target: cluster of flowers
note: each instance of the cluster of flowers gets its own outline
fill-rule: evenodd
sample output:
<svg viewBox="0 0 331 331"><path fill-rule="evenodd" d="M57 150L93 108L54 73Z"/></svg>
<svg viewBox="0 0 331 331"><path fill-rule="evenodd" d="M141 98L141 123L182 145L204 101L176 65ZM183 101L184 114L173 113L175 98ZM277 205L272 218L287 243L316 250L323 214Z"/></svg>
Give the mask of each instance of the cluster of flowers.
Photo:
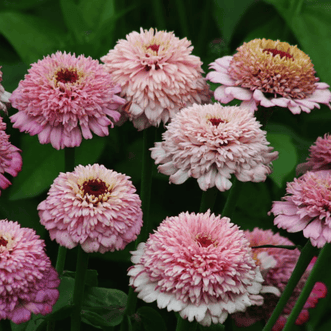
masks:
<svg viewBox="0 0 331 331"><path fill-rule="evenodd" d="M13 127L38 137L41 144L50 143L56 149L80 146L82 138L91 139L93 134L107 136L110 128L129 119L138 130L168 123L161 142L156 142L150 153L159 171L168 176L171 183L180 184L193 176L202 191L215 187L221 191L230 190L232 174L240 181L263 182L271 171L271 162L278 157L278 152L273 150L254 115L259 106L288 108L293 114L310 111L321 104L330 106L331 96L328 84L319 83L309 57L295 46L277 41L256 39L239 47L237 54L218 59L209 66L213 69L206 77L210 82L223 84L214 91L214 98L224 104L236 99L243 101L240 106L222 106L219 102L211 103L212 92L202 75L201 60L191 54L193 48L187 39L178 39L174 34L151 29L131 33L102 58L103 64L90 58L58 52L33 64L25 78L11 95L0 86L0 107L5 110L9 103L19 111L10 117ZM215 215L208 211L198 214L185 212L165 219L145 243L140 243L132 255L133 266L129 269L130 283L144 302L157 302L158 307L178 312L184 318L206 325L224 322L230 313L239 326L247 326L258 320L269 318L299 258L298 250L289 251L278 248L253 248L262 245L293 245L289 240L268 230L242 231L228 218ZM136 239L142 226L141 202L129 177L98 164L76 167L73 172L60 173L50 188L47 198L38 205L40 221L59 244L70 249L78 245L87 253L120 250ZM0 220L0 318L19 323L29 320L31 313L49 313L58 297L59 277L44 252L44 244L31 229L21 228L18 223ZM303 176L288 185L285 201L274 202L271 211L276 216L275 224L292 232L301 231L317 248L331 242L331 197L329 188L331 184L331 157L329 136L317 139L316 146L311 146L311 156L307 163L298 167L298 171L307 171ZM22 165L20 150L9 143L5 125L0 116L0 188L5 189L10 183L3 173L16 176ZM307 309L315 306L318 299L326 295L326 286L317 282L296 323L304 323L308 318ZM277 324L278 329L283 325L306 280L313 265L313 260L299 283Z"/></svg>

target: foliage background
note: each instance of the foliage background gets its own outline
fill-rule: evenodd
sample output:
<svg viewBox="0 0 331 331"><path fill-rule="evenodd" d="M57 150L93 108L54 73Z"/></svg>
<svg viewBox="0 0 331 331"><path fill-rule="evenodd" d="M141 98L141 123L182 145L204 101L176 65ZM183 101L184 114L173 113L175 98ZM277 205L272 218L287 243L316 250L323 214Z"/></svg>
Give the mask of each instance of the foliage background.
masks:
<svg viewBox="0 0 331 331"><path fill-rule="evenodd" d="M208 64L221 56L234 54L236 48L244 42L256 38L279 39L296 45L310 56L321 81L331 84L331 2L308 0L207 0L203 1L193 0L134 1L122 0L1 0L0 5L0 63L3 73L3 85L7 91L12 92L26 73L31 63L59 50L81 54L98 59L114 47L116 41L132 31L154 27L174 32L179 38L187 37L194 46L194 54L202 58L204 71L208 73ZM273 200L279 200L285 193L286 182L294 178L296 165L306 159L309 147L317 138L328 132L331 121L331 111L323 105L320 110L314 109L311 114L292 115L288 110L276 110L266 128L271 145L280 153L279 159L274 162L274 172L265 183L245 183L238 199L237 208L232 220L244 229L257 227L274 229L273 218L267 215ZM55 150L49 145L40 145L38 139L18 132L6 117L7 131L11 136L11 142L22 149L23 169L13 181L13 185L2 193L0 200L0 217L18 221L22 226L34 228L47 243L47 253L55 264L57 245L50 241L48 234L40 224L36 208L39 202L45 199L49 186L64 168L64 152ZM139 191L140 183L142 132L137 132L129 121L121 127L115 127L107 138L96 137L83 143L76 151L76 164L102 163L107 167L129 175ZM169 185L167 177L158 173L154 165L151 216L155 228L167 216L177 215L183 211L198 212L201 193L195 180L189 180L180 186ZM98 286L105 288L115 288L127 293L128 289L127 269L130 265L130 250L134 249L132 243L124 251L105 254L92 254L89 267L98 271ZM171 312L151 310L157 306L138 302L140 322L135 323L138 330L174 330L175 317ZM308 323L294 330L330 331L331 326L329 294L311 313L311 318ZM68 276L61 284L61 308L70 300L72 282ZM13 327L13 331L34 330L43 321L35 317L33 323ZM76 253L73 249L68 254L66 269L72 271L75 264ZM281 231L296 244L302 245L306 242L301 233L292 235ZM331 293L330 264L321 276ZM220 194L215 209L216 214L222 209L227 193ZM96 330L102 328L90 319L84 330ZM90 272L90 282L95 286L97 282L95 272ZM263 325L258 323L246 330L261 330ZM123 304L126 296L119 292L118 305ZM68 321L64 318L60 330L67 330ZM65 310L57 309L58 314L66 318ZM157 132L159 141L164 128L160 127ZM10 109L8 114L13 114L16 110ZM233 326L233 330L241 330Z"/></svg>

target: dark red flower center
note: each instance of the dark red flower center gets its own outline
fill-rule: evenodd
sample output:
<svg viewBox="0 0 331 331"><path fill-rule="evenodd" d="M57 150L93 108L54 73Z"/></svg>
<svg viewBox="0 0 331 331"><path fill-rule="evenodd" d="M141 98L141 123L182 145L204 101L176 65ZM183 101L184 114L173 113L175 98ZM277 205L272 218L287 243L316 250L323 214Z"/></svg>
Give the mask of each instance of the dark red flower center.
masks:
<svg viewBox="0 0 331 331"><path fill-rule="evenodd" d="M86 194L93 195L96 197L97 197L107 192L108 191L108 187L107 186L102 180L98 179L92 179L87 181L86 180L83 184L83 187L84 195Z"/></svg>
<svg viewBox="0 0 331 331"><path fill-rule="evenodd" d="M219 118L210 118L209 121L212 125L217 127L220 123L224 123L225 121Z"/></svg>
<svg viewBox="0 0 331 331"><path fill-rule="evenodd" d="M2 237L0 237L0 246L7 246L8 241Z"/></svg>
<svg viewBox="0 0 331 331"><path fill-rule="evenodd" d="M198 234L195 239L196 243L201 247L207 247L215 244L215 240L211 238L212 237L204 234Z"/></svg>
<svg viewBox="0 0 331 331"><path fill-rule="evenodd" d="M158 52L160 45L154 44L153 45L149 45L147 48L147 49L151 49L153 51L158 53Z"/></svg>
<svg viewBox="0 0 331 331"><path fill-rule="evenodd" d="M282 58L285 57L291 59L293 59L293 56L290 54L286 52L275 49L271 49L267 48L269 49L263 49L263 52L268 52L272 54L274 56L279 55L281 59Z"/></svg>
<svg viewBox="0 0 331 331"><path fill-rule="evenodd" d="M62 68L61 70L56 73L56 79L58 82L67 83L73 83L77 81L78 79L78 77L77 70L75 69Z"/></svg>

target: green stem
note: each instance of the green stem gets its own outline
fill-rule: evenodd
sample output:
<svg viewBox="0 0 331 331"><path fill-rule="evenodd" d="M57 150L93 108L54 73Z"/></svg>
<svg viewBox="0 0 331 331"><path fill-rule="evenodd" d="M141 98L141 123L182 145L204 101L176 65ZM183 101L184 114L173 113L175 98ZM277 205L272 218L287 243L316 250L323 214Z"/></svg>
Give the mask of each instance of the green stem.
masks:
<svg viewBox="0 0 331 331"><path fill-rule="evenodd" d="M322 273L325 267L329 262L331 258L331 244L326 244L321 251L315 264L300 295L288 319L283 331L287 331L292 330L296 320L307 300L316 282Z"/></svg>
<svg viewBox="0 0 331 331"><path fill-rule="evenodd" d="M85 280L86 272L88 264L88 260L89 256L86 252L83 251L79 244L78 249L77 260L75 277L75 281L73 297L73 302L74 306L71 318L71 331L79 331L81 324L81 308L84 294Z"/></svg>
<svg viewBox="0 0 331 331"><path fill-rule="evenodd" d="M218 192L218 189L215 187L213 187L204 192L203 190L201 200L200 207L199 211L202 213L206 212L209 208L212 212L217 196Z"/></svg>
<svg viewBox="0 0 331 331"><path fill-rule="evenodd" d="M242 186L243 183L242 182L235 178L234 180L228 196L224 207L221 214L222 217L226 216L227 217L231 218L236 206L237 202L239 198L240 193Z"/></svg>
<svg viewBox="0 0 331 331"><path fill-rule="evenodd" d="M260 245L258 246L251 246L252 249L261 248L276 248L292 250L299 249L301 252L302 248L300 245L295 246L291 245Z"/></svg>
<svg viewBox="0 0 331 331"><path fill-rule="evenodd" d="M316 249L311 244L309 239L306 244L303 248L299 257L298 261L290 278L279 300L277 305L268 321L263 330L264 331L271 331L278 318L282 312L286 304L291 297L292 293L299 281L301 277L305 271L311 260L316 254Z"/></svg>
<svg viewBox="0 0 331 331"><path fill-rule="evenodd" d="M187 38L189 38L189 31L187 17L187 10L184 5L182 0L177 0L175 3L176 5L179 18L179 22L181 29L181 34Z"/></svg>
<svg viewBox="0 0 331 331"><path fill-rule="evenodd" d="M162 1L161 1L155 0L157 1L152 1L152 5L154 13L154 16L157 22L158 28L161 29L166 29L166 21L164 15L165 10L164 9L162 5ZM147 129L143 130L146 131L146 130Z"/></svg>
<svg viewBox="0 0 331 331"><path fill-rule="evenodd" d="M197 323L196 321L190 322L186 319L181 318L181 317L178 313L177 320L177 324L176 331L195 331L197 328Z"/></svg>

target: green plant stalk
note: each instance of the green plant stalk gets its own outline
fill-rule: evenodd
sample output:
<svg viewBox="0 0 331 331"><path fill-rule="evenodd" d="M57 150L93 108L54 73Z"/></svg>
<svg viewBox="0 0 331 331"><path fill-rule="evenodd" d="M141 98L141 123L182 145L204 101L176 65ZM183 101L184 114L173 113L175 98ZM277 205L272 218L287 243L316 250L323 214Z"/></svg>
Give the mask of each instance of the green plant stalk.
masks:
<svg viewBox="0 0 331 331"><path fill-rule="evenodd" d="M331 244L326 244L321 251L316 262L299 297L288 319L283 331L288 331L292 330L296 320L307 300L316 282L323 271L325 267L329 262L331 258Z"/></svg>
<svg viewBox="0 0 331 331"><path fill-rule="evenodd" d="M166 22L164 14L164 9L161 1L152 1L152 4L155 20L156 18L157 26L160 29L166 29ZM143 130L146 131L146 130L147 129Z"/></svg>
<svg viewBox="0 0 331 331"><path fill-rule="evenodd" d="M186 319L181 318L181 317L178 313L177 318L177 322L176 331L194 331L197 329L197 325L198 325L196 321L190 322Z"/></svg>
<svg viewBox="0 0 331 331"><path fill-rule="evenodd" d="M216 187L213 187L204 192L203 190L201 200L200 207L199 211L202 213L206 212L209 208L212 211L217 198L218 190Z"/></svg>
<svg viewBox="0 0 331 331"><path fill-rule="evenodd" d="M243 183L236 178L233 181L233 183L228 196L224 207L221 214L222 217L226 216L227 217L231 218L236 206L240 193L242 186Z"/></svg>
<svg viewBox="0 0 331 331"><path fill-rule="evenodd" d="M309 239L306 244L303 248L299 257L298 261L290 278L279 300L277 305L267 323L263 329L263 331L271 331L278 318L282 312L286 304L291 296L293 291L298 283L301 277L305 271L311 260L316 254L316 249L311 244Z"/></svg>
<svg viewBox="0 0 331 331"><path fill-rule="evenodd" d="M189 39L189 34L190 32L188 27L187 14L187 10L182 0L177 0L175 3L176 5L179 18L179 22L181 30L181 34Z"/></svg>
<svg viewBox="0 0 331 331"><path fill-rule="evenodd" d="M151 127L144 130L143 134L142 167L141 180L140 197L142 202L143 218L143 226L139 235L135 243L135 247L137 247L139 243L147 240L149 234L152 230L152 225L149 220L150 203L152 182L152 173L154 161L151 157L149 148L153 147L156 135L156 127ZM127 303L125 315L129 317L134 314L136 306L137 298L136 294L131 286L129 290ZM128 329L125 323L125 317L121 325L121 331L127 331Z"/></svg>
<svg viewBox="0 0 331 331"><path fill-rule="evenodd" d="M73 297L73 302L74 306L73 311L71 317L71 331L80 331L81 323L81 308L84 295L85 281L86 272L88 264L88 260L89 256L88 253L84 252L80 245L78 245L77 261L76 268L75 283Z"/></svg>

